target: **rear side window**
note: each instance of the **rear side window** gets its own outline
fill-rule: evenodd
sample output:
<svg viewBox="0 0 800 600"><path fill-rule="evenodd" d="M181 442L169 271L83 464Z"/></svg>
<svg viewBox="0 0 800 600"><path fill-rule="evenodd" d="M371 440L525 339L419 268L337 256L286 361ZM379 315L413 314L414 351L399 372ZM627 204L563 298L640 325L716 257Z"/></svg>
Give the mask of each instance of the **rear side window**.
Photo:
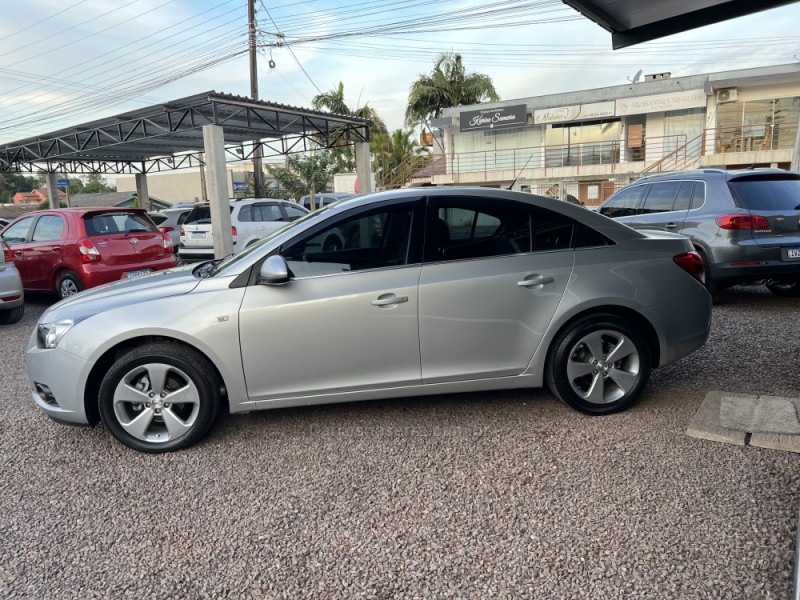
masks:
<svg viewBox="0 0 800 600"><path fill-rule="evenodd" d="M187 215L183 224L211 224L210 206L196 206ZM229 211L233 212L233 207L231 206Z"/></svg>
<svg viewBox="0 0 800 600"><path fill-rule="evenodd" d="M308 213L297 206L289 204L283 204L284 208L286 212L288 220L293 221L304 216Z"/></svg>
<svg viewBox="0 0 800 600"><path fill-rule="evenodd" d="M261 203L253 205L253 217L255 221L266 222L281 221L283 220L283 216L278 205L271 203Z"/></svg>
<svg viewBox="0 0 800 600"><path fill-rule="evenodd" d="M162 214L152 214L152 213L149 215L151 220L157 225L161 224L167 220L167 216Z"/></svg>
<svg viewBox="0 0 800 600"><path fill-rule="evenodd" d="M640 211L641 214L648 214L666 212L672 211L678 191L681 186L681 182L675 181L655 183L650 186L650 190Z"/></svg>
<svg viewBox="0 0 800 600"><path fill-rule="evenodd" d="M622 190L611 198L600 208L599 213L611 218L636 215L636 210L640 201L646 186L641 185Z"/></svg>
<svg viewBox="0 0 800 600"><path fill-rule="evenodd" d="M800 178L788 177L781 174L776 175L767 174L757 176L735 179L728 182L729 187L738 205L742 208L750 210L777 211L795 211L800 210Z"/></svg>
<svg viewBox="0 0 800 600"><path fill-rule="evenodd" d="M672 209L674 211L685 211L689 209L691 205L692 191L694 186L693 182L683 182L679 190Z"/></svg>
<svg viewBox="0 0 800 600"><path fill-rule="evenodd" d="M65 224L63 218L57 215L45 215L40 217L35 226L32 238L32 242L51 241L60 240Z"/></svg>
<svg viewBox="0 0 800 600"><path fill-rule="evenodd" d="M130 212L111 212L107 213L91 213L84 216L83 220L87 236L92 237L119 234L124 234L132 231L141 232L154 232L158 231L154 224L144 215L140 213Z"/></svg>
<svg viewBox="0 0 800 600"><path fill-rule="evenodd" d="M696 182L693 193L691 204L691 209L696 209L701 207L705 204L706 196L706 186L704 182Z"/></svg>

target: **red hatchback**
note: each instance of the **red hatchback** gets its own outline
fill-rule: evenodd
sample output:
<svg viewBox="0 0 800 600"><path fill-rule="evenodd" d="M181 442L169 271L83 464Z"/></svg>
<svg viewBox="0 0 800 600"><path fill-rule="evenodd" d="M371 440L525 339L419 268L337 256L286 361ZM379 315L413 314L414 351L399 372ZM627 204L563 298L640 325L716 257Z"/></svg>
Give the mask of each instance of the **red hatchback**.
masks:
<svg viewBox="0 0 800 600"><path fill-rule="evenodd" d="M19 270L25 291L56 291L63 298L87 288L176 266L171 239L157 228L142 209L94 208L70 208L38 211L21 216L0 231L0 238L10 247L13 260Z"/></svg>

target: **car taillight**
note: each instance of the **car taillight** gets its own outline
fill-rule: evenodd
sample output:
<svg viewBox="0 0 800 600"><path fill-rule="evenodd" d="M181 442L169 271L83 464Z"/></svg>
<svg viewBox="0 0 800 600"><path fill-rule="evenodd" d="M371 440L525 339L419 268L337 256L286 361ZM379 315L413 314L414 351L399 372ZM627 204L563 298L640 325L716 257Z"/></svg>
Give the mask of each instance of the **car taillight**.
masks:
<svg viewBox="0 0 800 600"><path fill-rule="evenodd" d="M770 229L769 221L765 217L749 215L736 214L734 215L719 215L715 220L718 226L723 229L730 230L761 230Z"/></svg>
<svg viewBox="0 0 800 600"><path fill-rule="evenodd" d="M4 258L4 262L10 262L13 260L13 256L12 252L10 248L6 242L0 242L0 246L2 247Z"/></svg>
<svg viewBox="0 0 800 600"><path fill-rule="evenodd" d="M232 236L237 236L237 230L235 226L232 226L231 229Z"/></svg>
<svg viewBox="0 0 800 600"><path fill-rule="evenodd" d="M173 247L173 245L172 241L167 232L163 231L162 232L163 246L166 252L167 251L171 251ZM169 228L170 230L173 228Z"/></svg>
<svg viewBox="0 0 800 600"><path fill-rule="evenodd" d="M88 263L99 262L101 258L100 252L88 238L83 238L78 241L77 245L83 262Z"/></svg>
<svg viewBox="0 0 800 600"><path fill-rule="evenodd" d="M701 284L705 284L705 272L703 262L701 256L696 252L692 251L677 255L673 257L674 262L688 273L698 280Z"/></svg>
<svg viewBox="0 0 800 600"><path fill-rule="evenodd" d="M159 227L159 228L162 233L168 233L172 231L174 231L175 228L166 226L164 227Z"/></svg>

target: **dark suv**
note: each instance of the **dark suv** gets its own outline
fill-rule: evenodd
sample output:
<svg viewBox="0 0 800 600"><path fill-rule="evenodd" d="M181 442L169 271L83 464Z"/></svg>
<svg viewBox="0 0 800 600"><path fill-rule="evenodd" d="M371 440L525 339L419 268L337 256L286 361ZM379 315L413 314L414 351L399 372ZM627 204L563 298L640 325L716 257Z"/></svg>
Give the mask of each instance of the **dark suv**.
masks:
<svg viewBox="0 0 800 600"><path fill-rule="evenodd" d="M706 285L713 296L725 288L739 283L764 281L773 293L784 296L800 296L800 173L774 169L752 169L732 171L717 169L703 169L654 175L640 179L615 193L598 208L598 212L637 229L657 229L679 233L689 237L705 263Z"/></svg>

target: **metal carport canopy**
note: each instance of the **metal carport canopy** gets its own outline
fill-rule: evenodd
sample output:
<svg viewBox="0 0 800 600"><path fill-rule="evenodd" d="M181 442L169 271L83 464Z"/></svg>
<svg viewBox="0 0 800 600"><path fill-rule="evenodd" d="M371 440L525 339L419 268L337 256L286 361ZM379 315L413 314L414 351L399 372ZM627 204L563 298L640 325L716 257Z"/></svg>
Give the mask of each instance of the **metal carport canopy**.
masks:
<svg viewBox="0 0 800 600"><path fill-rule="evenodd" d="M584 0L563 0L563 2L612 33L612 49L618 49L726 20L793 3L799 0Z"/></svg>
<svg viewBox="0 0 800 600"><path fill-rule="evenodd" d="M42 170L47 172L133 174L200 166L204 148L203 125L217 125L223 128L227 160L243 160L252 156L254 146L252 140L259 140L264 156L301 152L312 148L324 148L340 143L369 142L369 121L361 118L299 108L210 91L180 99L135 110L111 117L0 146L0 171L29 171Z"/></svg>

